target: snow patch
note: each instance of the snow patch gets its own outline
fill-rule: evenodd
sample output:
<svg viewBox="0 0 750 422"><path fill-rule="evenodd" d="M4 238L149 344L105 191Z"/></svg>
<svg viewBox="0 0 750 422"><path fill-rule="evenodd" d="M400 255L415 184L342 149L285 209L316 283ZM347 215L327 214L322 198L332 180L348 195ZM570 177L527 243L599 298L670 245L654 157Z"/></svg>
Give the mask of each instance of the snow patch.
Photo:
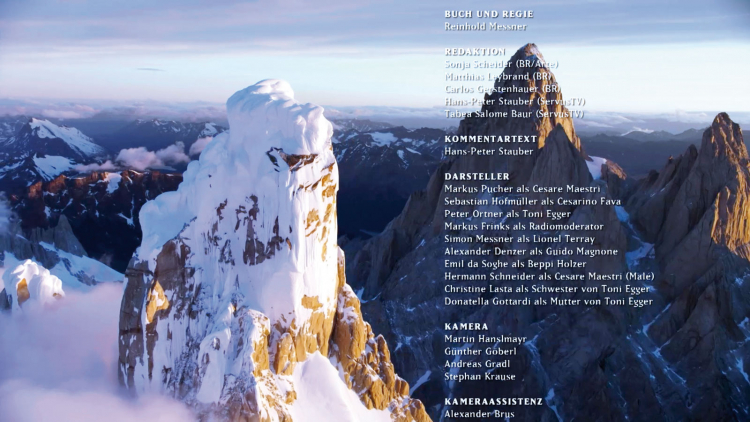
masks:
<svg viewBox="0 0 750 422"><path fill-rule="evenodd" d="M615 206L616 215L617 215L619 221L623 223L628 223L629 221L629 213L621 206Z"/></svg>
<svg viewBox="0 0 750 422"><path fill-rule="evenodd" d="M88 291L92 289L96 283L118 282L124 280L124 274L118 272L106 265L94 259L84 256L78 256L68 252L60 250L45 242L39 242L40 246L57 254L61 261L49 270L51 274L61 279L65 290L72 290ZM16 259L13 255L6 252L6 267L9 259ZM90 281L92 284L85 284L80 281L81 277Z"/></svg>
<svg viewBox="0 0 750 422"><path fill-rule="evenodd" d="M218 132L217 128L215 127L215 123L206 123L203 130L200 132L199 137L211 137L217 134Z"/></svg>
<svg viewBox="0 0 750 422"><path fill-rule="evenodd" d="M655 255L654 244L643 242L641 240L641 244L639 248L629 252L626 252L626 261L629 269L633 269L639 262L641 260L645 258L653 258Z"/></svg>
<svg viewBox="0 0 750 422"><path fill-rule="evenodd" d="M586 160L587 167L592 177L596 180L601 178L601 170L602 166L608 161L604 158L591 156L591 161Z"/></svg>
<svg viewBox="0 0 750 422"><path fill-rule="evenodd" d="M308 356L304 362L296 366L293 374L294 386L297 398L291 406L291 414L294 421L360 422L388 422L392 420L388 410L367 409L355 392L349 390L341 379L335 367L324 357L317 352Z"/></svg>
<svg viewBox="0 0 750 422"><path fill-rule="evenodd" d="M119 213L116 215L126 220L127 224L131 226L135 226L133 217L128 217L123 214L123 213Z"/></svg>
<svg viewBox="0 0 750 422"><path fill-rule="evenodd" d="M554 404L555 394L554 389L550 388L545 398L545 401L550 409L553 411L559 421L562 421L563 419L560 414L557 408L558 407Z"/></svg>
<svg viewBox="0 0 750 422"><path fill-rule="evenodd" d="M50 180L56 177L62 173L71 169L74 167L74 163L68 158L60 156L47 156L41 157L35 156L33 159L34 163L42 177L46 180Z"/></svg>
<svg viewBox="0 0 750 422"><path fill-rule="evenodd" d="M107 173L104 180L107 184L107 193L111 195L117 190L122 179L121 174L117 173Z"/></svg>
<svg viewBox="0 0 750 422"><path fill-rule="evenodd" d="M746 382L750 384L750 378L744 369L743 360L742 358L738 358L736 362L736 368L739 370Z"/></svg>
<svg viewBox="0 0 750 422"><path fill-rule="evenodd" d="M368 134L372 137L375 144L379 146L387 146L397 141L397 137L389 132L372 132Z"/></svg>

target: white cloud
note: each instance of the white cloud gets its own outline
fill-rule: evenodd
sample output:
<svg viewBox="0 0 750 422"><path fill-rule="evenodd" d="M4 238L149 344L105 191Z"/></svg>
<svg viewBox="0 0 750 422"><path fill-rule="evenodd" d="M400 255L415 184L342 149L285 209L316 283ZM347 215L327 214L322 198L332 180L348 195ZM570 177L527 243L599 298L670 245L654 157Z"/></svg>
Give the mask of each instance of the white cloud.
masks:
<svg viewBox="0 0 750 422"><path fill-rule="evenodd" d="M101 164L96 163L85 165L78 165L74 167L74 170L80 172L106 171L115 171L119 169L110 159Z"/></svg>
<svg viewBox="0 0 750 422"><path fill-rule="evenodd" d="M213 137L202 137L204 138L199 138L196 142L192 144L189 150L189 155L192 156L199 155L207 145L207 144L213 140Z"/></svg>
<svg viewBox="0 0 750 422"><path fill-rule="evenodd" d="M72 103L68 101L52 99L37 100L4 98L0 98L0 115L9 115L42 116L52 119L80 119L91 118L103 120L132 120L138 118L147 119L156 118L189 122L199 122L212 121L223 122L227 118L224 103L212 103L203 101L185 102L174 102L107 100L86 100L87 104ZM75 127L75 122L70 124Z"/></svg>
<svg viewBox="0 0 750 422"><path fill-rule="evenodd" d="M186 163L190 162L190 158L185 153L185 145L181 141L176 143L156 152L156 156L166 164L171 164Z"/></svg>
<svg viewBox="0 0 750 422"><path fill-rule="evenodd" d="M124 149L120 151L116 159L116 161L126 167L132 168L141 171L153 167L163 167L164 163L156 156L156 153L148 150L144 147Z"/></svg>
<svg viewBox="0 0 750 422"><path fill-rule="evenodd" d="M127 168L142 171L147 169L165 167L171 165L190 162L190 158L185 152L185 146L183 142L179 142L157 151L150 151L143 147L124 149L120 151L114 161L108 160L101 164L95 163L84 165L78 165L73 168L78 172L107 171L117 171Z"/></svg>
<svg viewBox="0 0 750 422"><path fill-rule="evenodd" d="M654 131L653 129L643 128L635 126L631 128L631 130L624 134L623 135L623 136L628 133L634 132L653 133Z"/></svg>
<svg viewBox="0 0 750 422"><path fill-rule="evenodd" d="M0 355L3 361L0 367L0 407L3 417L17 422L53 420L85 422L103 420L118 422L133 422L145 420L157 420L167 422L189 421L193 419L185 406L166 397L152 396L131 400L125 396L118 385L117 374L118 352L117 348L119 311L123 284L100 284L87 293L72 291L66 292L66 296L50 306L12 315L0 314Z"/></svg>
<svg viewBox="0 0 750 422"><path fill-rule="evenodd" d="M120 151L115 161L121 166L141 171L152 168L164 167L168 165L190 162L190 158L184 152L185 148L183 142L178 142L156 152L150 151L143 147L124 149Z"/></svg>
<svg viewBox="0 0 750 422"><path fill-rule="evenodd" d="M159 396L136 401L132 401L114 394L97 391L69 391L40 387L21 382L16 381L6 383L0 386L0 403L7 402L3 404L3 415L14 422L67 421L86 422L90 421L127 422L153 421L168 422L182 422L194 420L189 410L166 398Z"/></svg>
<svg viewBox="0 0 750 422"><path fill-rule="evenodd" d="M95 109L89 106L77 104L73 105L66 104L63 108L51 108L42 110L41 113L44 117L50 118L67 119L78 119L90 117L97 112Z"/></svg>

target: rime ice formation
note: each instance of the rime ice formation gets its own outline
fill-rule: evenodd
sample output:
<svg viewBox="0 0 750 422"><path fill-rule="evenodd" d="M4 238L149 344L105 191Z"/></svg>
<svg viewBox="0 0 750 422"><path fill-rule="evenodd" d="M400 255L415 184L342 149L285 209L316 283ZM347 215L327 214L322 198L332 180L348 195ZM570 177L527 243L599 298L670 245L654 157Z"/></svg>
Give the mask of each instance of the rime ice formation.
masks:
<svg viewBox="0 0 750 422"><path fill-rule="evenodd" d="M312 385L336 398L327 420L368 420L429 421L421 402L408 398L409 385L394 373L387 344L362 319L357 298L345 283L343 254L337 246L336 198L338 171L331 144L332 126L323 116L322 107L295 102L292 89L285 81L267 80L235 93L226 103L231 131L217 135L204 149L198 161L191 162L178 189L143 205L140 215L144 239L126 273L127 284L121 308L120 329L120 381L138 396L162 391L191 405L199 415L221 420L294 421L308 420L305 409L314 399ZM323 361L331 368L319 368Z"/></svg>
<svg viewBox="0 0 750 422"><path fill-rule="evenodd" d="M2 276L2 284L0 288L1 297L0 302L5 302L3 307L7 307L16 312L31 303L47 304L65 295L62 286L62 280L45 268L32 260L26 260L14 268L6 270Z"/></svg>

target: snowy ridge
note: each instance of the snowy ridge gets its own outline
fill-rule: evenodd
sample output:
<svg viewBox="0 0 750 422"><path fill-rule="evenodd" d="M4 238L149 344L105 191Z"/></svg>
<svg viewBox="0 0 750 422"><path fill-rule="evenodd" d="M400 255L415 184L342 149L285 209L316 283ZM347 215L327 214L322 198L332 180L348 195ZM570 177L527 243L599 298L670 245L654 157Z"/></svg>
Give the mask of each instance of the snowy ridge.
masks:
<svg viewBox="0 0 750 422"><path fill-rule="evenodd" d="M83 155L92 157L103 154L106 150L94 143L92 139L85 135L77 129L64 126L59 126L52 123L47 120L40 120L33 117L29 124L34 134L40 138L57 138L62 140L72 148Z"/></svg>
<svg viewBox="0 0 750 422"><path fill-rule="evenodd" d="M351 421L388 422L392 421L390 413L386 410L369 410L360 402L355 392L348 389L344 383L340 382L339 375L327 359L318 353L310 355L306 361L296 367L293 376L297 396L297 400L292 408L292 416L294 421L323 421L340 422ZM332 386L331 390L320 388L322 386Z"/></svg>
<svg viewBox="0 0 750 422"><path fill-rule="evenodd" d="M68 289L84 291L88 291L95 285L101 283L116 282L120 282L124 279L124 275L104 264L94 259L84 256L79 256L72 253L61 250L45 242L40 242L41 246L49 251L54 252L61 260L49 270L52 275L58 277L62 282L63 289Z"/></svg>

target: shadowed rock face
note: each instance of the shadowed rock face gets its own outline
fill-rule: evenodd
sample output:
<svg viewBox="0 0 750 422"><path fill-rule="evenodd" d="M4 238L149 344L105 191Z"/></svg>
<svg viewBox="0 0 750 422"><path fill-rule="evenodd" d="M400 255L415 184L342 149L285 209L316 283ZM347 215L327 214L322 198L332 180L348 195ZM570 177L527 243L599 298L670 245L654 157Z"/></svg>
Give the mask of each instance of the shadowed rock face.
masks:
<svg viewBox="0 0 750 422"><path fill-rule="evenodd" d="M401 127L379 128L373 132L362 132L352 129L334 132L334 151L339 165L341 178L338 199L338 212L339 234L351 237L362 236L362 230L376 233L381 231L392 218L399 214L411 193L423 189L431 173L442 158L445 130L426 128L411 130ZM365 123L364 128L372 125Z"/></svg>
<svg viewBox="0 0 750 422"><path fill-rule="evenodd" d="M410 382L427 376L428 380L412 393L423 402L434 419L448 410L474 410L457 406L444 406L444 397L544 397L543 406L514 408L518 420L588 420L611 421L640 420L736 420L750 417L750 384L746 382L750 358L748 323L750 294L746 245L750 234L747 200L748 190L747 154L739 127L722 112L705 133L700 151L692 146L681 156L670 160L661 172L655 171L633 186L616 163L604 163L600 180L591 180L571 121L470 117L461 122L460 135L534 134L540 139L529 156L494 157L462 157L439 164L425 190L412 195L401 214L378 236L368 241L347 267L348 280L360 294L364 317L373 323L374 330L385 333L389 344L398 344L391 354L396 370ZM602 193L578 195L582 198L603 196L621 199L621 207L573 205L567 223L604 224L606 229L595 234L595 246L620 251L619 255L588 260L586 272L654 271L656 278L652 307L443 306L446 269L440 264L449 245L443 235L522 235L525 231L513 228L513 223L529 223L522 218L506 220L511 227L502 232L454 227L441 213L446 192L445 172L461 172L509 171L508 187L530 184L573 184L600 188ZM526 336L528 340L510 360L517 382L445 382L446 347L462 347L447 341L444 322L487 322L491 334ZM520 49L514 57L540 56L531 44ZM535 282L496 282L492 285L517 287ZM460 281L461 286L488 286L488 281ZM639 283L618 281L605 283L613 287ZM486 371L461 368L461 373L480 373ZM523 70L510 68L505 71L514 75ZM479 206L465 206L463 210L483 209ZM513 249L528 248L523 244L512 244ZM514 82L498 81L496 86ZM570 282L550 282L554 286Z"/></svg>
<svg viewBox="0 0 750 422"><path fill-rule="evenodd" d="M134 251L140 243L141 235L139 212L143 204L162 193L175 190L182 180L182 175L155 171L141 172L127 170L119 173L95 172L76 177L60 176L48 182L38 182L30 186L24 195L12 198L14 210L18 213L23 228L33 240L37 230L53 227L64 217L88 255L101 260L119 271L124 271Z"/></svg>
<svg viewBox="0 0 750 422"><path fill-rule="evenodd" d="M234 95L227 104L232 132L218 135L203 152L199 161L190 165L178 190L159 197L145 205L141 213L144 239L126 274L127 282L120 313L119 376L121 383L136 396L164 392L188 404L201 419L228 421L280 421L305 420L296 407L299 392L297 380L314 354L322 355L330 370L338 374L334 381L353 391L366 408L386 411L393 421L430 421L422 403L409 397L409 385L396 375L385 338L375 335L361 315L359 301L345 280L344 255L336 243L336 193L338 189L338 170L331 144L331 126L318 106L294 103L292 90L284 81L264 81ZM320 380L320 389L340 390L328 380Z"/></svg>
<svg viewBox="0 0 750 422"><path fill-rule="evenodd" d="M662 272L656 285L670 304L650 325L647 334L660 348L660 354L682 378L685 389L684 400L691 405L691 414L698 418L711 414L721 415L721 419L747 415L747 382L743 383L747 370L744 364L748 359L747 337L748 293L744 282L749 268L747 246L750 231L748 213L749 179L748 156L740 128L726 113L720 113L704 133L700 150L690 148L675 160L671 159L655 180L645 180L631 200L631 207L662 210L665 217L662 225L650 231L655 238L656 259ZM638 214L646 218L645 211Z"/></svg>
<svg viewBox="0 0 750 422"><path fill-rule="evenodd" d="M701 147L694 164L676 195L657 242L657 254L661 259L665 275L681 281L665 281L677 294L682 286L682 280L692 279L701 274L723 253L725 248L734 255L747 260L750 235L748 224L749 211L748 204L750 172L748 168L748 156L739 125L732 122L726 113L720 113L704 133Z"/></svg>
<svg viewBox="0 0 750 422"><path fill-rule="evenodd" d="M441 324L445 322L487 322L494 327L504 327L498 333L545 337L552 334L540 334L539 324L548 325L562 317L531 307L455 307L442 305L445 269L434 262L441 262L447 244L442 241L445 234L471 236L481 233L490 236L517 236L532 233L522 229L511 229L507 231L469 230L451 227L442 213L444 198L477 198L476 194L450 193L443 174L463 172L509 172L511 180L499 183L513 187L534 184L553 186L597 186L606 197L607 185L600 181L593 181L586 164L587 157L582 150L570 117L565 117L560 90L545 94L542 86L557 83L548 68L538 66L530 68L507 68L508 79L496 83L496 87L534 88L533 92L493 94L495 99L504 98L511 105L485 106L482 111L504 111L511 115L532 112L530 119L470 117L461 122L458 135L526 135L535 142L507 144L507 148L531 151L529 155L510 155L497 157L463 156L441 164L431 178L426 190L412 195L400 216L393 220L381 235L370 240L357 255L348 269L348 274L356 289L363 289L363 310L377 331L387 333L389 344L400 344L393 355L400 372L413 382L430 371L429 380L414 392L426 405L435 419L443 409L443 397L489 397L499 394L509 394L527 397L546 396L551 385L548 376L539 370L539 353L529 348L520 348L514 367L521 368L518 377L527 379L522 383L446 383L443 378L446 345ZM608 229L596 234L597 247L626 251L627 241L613 207L579 207L554 208L558 211L571 211L570 221L606 221ZM548 100L556 99L554 109L560 117L535 118L539 103L533 100L540 96ZM548 407L515 413L517 417L539 420L555 416ZM626 268L622 253L617 259L597 262L598 270L614 272ZM542 58L534 45L526 45L510 60ZM533 222L542 223L548 219L508 219L508 224ZM456 207L462 211L489 210L489 206ZM529 243L515 243L507 248L526 249ZM536 71L548 76L537 81L531 77ZM596 356L587 358L585 363L595 365ZM488 281L476 281L475 286L486 286ZM585 198L585 194L572 194L571 198ZM621 316L610 316L607 321L616 321ZM518 282L499 283L510 287ZM601 330L611 329L604 322ZM572 321L583 317L568 316Z"/></svg>
<svg viewBox="0 0 750 422"><path fill-rule="evenodd" d="M692 146L682 155L675 159L670 158L665 167L660 173L654 172L641 182L637 190L629 200L628 208L634 212L633 222L644 234L647 240L655 244L656 255L662 269L661 290L672 297L679 294L682 290L728 254L746 261L748 257L747 245L750 238L748 227L748 182L750 175L748 168L748 155L739 126L732 121L726 113L718 114L712 124L704 133L700 151Z"/></svg>

